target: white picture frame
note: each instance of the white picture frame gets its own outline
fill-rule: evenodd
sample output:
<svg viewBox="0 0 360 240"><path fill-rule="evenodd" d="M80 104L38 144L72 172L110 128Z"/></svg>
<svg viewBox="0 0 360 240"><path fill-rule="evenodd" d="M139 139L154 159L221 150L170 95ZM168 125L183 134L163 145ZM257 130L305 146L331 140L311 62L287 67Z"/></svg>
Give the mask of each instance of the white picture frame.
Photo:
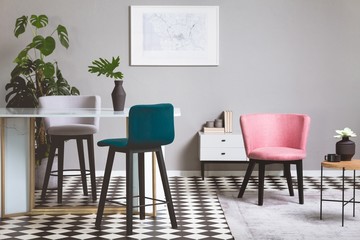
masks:
<svg viewBox="0 0 360 240"><path fill-rule="evenodd" d="M130 34L131 38L130 47L130 65L137 66L155 65L169 66L173 65L204 66L219 66L219 6L130 6Z"/></svg>

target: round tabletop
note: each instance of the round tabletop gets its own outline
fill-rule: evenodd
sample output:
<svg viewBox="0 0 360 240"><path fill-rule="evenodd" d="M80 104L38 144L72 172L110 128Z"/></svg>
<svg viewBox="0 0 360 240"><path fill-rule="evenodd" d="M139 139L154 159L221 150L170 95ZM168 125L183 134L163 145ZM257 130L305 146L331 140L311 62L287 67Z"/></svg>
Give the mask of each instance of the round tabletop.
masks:
<svg viewBox="0 0 360 240"><path fill-rule="evenodd" d="M346 170L360 170L360 160L358 159L353 159L350 161L345 161L335 162L323 161L321 164L322 166L327 168L342 169L344 168Z"/></svg>

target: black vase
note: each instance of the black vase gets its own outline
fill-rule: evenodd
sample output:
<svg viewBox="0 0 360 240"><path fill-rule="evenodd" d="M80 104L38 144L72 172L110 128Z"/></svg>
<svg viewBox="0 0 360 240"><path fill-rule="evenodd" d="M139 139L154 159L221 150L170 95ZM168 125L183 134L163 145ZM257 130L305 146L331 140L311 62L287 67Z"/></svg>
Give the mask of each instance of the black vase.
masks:
<svg viewBox="0 0 360 240"><path fill-rule="evenodd" d="M114 111L123 111L124 109L126 94L122 85L123 83L123 81L119 81L117 80L113 82L115 82L115 86L113 90L111 95L112 97L113 107Z"/></svg>
<svg viewBox="0 0 360 240"><path fill-rule="evenodd" d="M336 144L336 154L340 155L341 157L341 161L350 161L355 154L355 144L353 141L349 140L349 137L343 137L342 140L338 141Z"/></svg>

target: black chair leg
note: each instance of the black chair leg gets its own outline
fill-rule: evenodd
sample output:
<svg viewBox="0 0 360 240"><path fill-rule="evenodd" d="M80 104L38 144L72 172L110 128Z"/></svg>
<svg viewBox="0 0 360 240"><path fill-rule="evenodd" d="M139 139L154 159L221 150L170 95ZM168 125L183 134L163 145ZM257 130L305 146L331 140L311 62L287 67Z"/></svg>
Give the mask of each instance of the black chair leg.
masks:
<svg viewBox="0 0 360 240"><path fill-rule="evenodd" d="M58 203L62 203L62 199L63 183L63 179L64 161L64 140L62 139L60 139L58 143L58 186L57 201Z"/></svg>
<svg viewBox="0 0 360 240"><path fill-rule="evenodd" d="M111 174L112 169L114 160L115 152L110 147L108 154L103 180L101 193L99 202L98 207L96 220L95 225L95 227L99 229L100 228L104 210L106 198L110 180Z"/></svg>
<svg viewBox="0 0 360 240"><path fill-rule="evenodd" d="M292 196L294 196L294 194L292 180L290 167L290 163L284 163L284 174L286 178L289 191L289 195Z"/></svg>
<svg viewBox="0 0 360 240"><path fill-rule="evenodd" d="M302 160L300 160L296 162L297 176L298 186L299 202L300 204L304 204L304 200L303 187L303 173Z"/></svg>
<svg viewBox="0 0 360 240"><path fill-rule="evenodd" d="M127 235L132 235L133 231L133 225L132 227L133 217L133 156L134 152L130 151L126 154L126 223Z"/></svg>
<svg viewBox="0 0 360 240"><path fill-rule="evenodd" d="M139 187L139 196L140 214L140 219L145 219L145 178L145 174L144 167L145 169L144 160L144 153L142 152L143 153L138 153L138 161Z"/></svg>
<svg viewBox="0 0 360 240"><path fill-rule="evenodd" d="M83 189L83 193L86 197L88 195L87 184L86 172L85 165L84 155L83 146L83 140L81 139L76 139L78 151L79 163L81 175Z"/></svg>
<svg viewBox="0 0 360 240"><path fill-rule="evenodd" d="M238 195L238 198L242 198L251 175L256 163L254 163L256 162L250 159L249 164L247 168L247 170L243 181Z"/></svg>
<svg viewBox="0 0 360 240"><path fill-rule="evenodd" d="M91 188L93 201L95 201L97 199L96 182L96 176L95 165L94 148L93 135L90 135L87 139L87 143L89 158L90 180L91 178Z"/></svg>
<svg viewBox="0 0 360 240"><path fill-rule="evenodd" d="M42 189L41 200L44 201L46 197L46 193L51 172L53 163L54 162L54 158L56 150L56 144L55 142L51 144L50 150L48 158L48 161L45 174L43 185Z"/></svg>
<svg viewBox="0 0 360 240"><path fill-rule="evenodd" d="M177 223L173 204L171 195L170 186L168 180L165 164L163 156L161 147L156 151L157 163L158 161L159 170L161 177L164 191L167 203L168 210L171 222L172 227L173 229L177 228Z"/></svg>
<svg viewBox="0 0 360 240"><path fill-rule="evenodd" d="M258 190L258 205L261 206L263 205L264 187L265 169L265 164L263 163L259 163L259 167Z"/></svg>

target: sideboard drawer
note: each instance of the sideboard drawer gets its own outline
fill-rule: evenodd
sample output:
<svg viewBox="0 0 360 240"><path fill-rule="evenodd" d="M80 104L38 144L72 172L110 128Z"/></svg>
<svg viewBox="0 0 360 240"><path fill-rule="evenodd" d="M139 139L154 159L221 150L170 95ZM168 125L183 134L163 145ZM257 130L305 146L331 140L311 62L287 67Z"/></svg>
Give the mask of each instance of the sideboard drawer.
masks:
<svg viewBox="0 0 360 240"><path fill-rule="evenodd" d="M244 148L243 147L241 148L200 148L200 161L217 161L221 160L232 161L246 160L246 156Z"/></svg>
<svg viewBox="0 0 360 240"><path fill-rule="evenodd" d="M205 147L242 147L243 145L243 140L241 135L239 134L201 134L200 137L200 145L202 148Z"/></svg>

